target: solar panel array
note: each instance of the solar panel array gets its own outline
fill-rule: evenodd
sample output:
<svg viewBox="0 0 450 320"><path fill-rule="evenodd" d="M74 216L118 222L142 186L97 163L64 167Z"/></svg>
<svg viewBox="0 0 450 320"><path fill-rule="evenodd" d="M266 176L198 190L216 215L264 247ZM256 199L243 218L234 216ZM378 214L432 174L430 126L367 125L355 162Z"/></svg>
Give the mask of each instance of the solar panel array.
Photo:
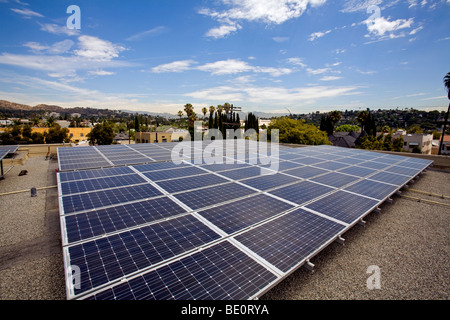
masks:
<svg viewBox="0 0 450 320"><path fill-rule="evenodd" d="M176 144L166 144L164 148L152 145L98 147L82 148L89 165L105 162L126 166L79 171L59 172L57 176L67 295L68 299L251 299L259 297L331 243L429 166L431 161L359 150L325 146L298 148L281 148L273 157L272 165L255 162L257 155L248 151L243 154L229 152L223 160L229 163L215 165L206 159L200 163L198 159L181 163L161 162ZM67 168L83 167L83 160L69 156L75 148L63 148L59 150L60 167ZM192 151L199 147L206 150L210 144L192 146ZM250 146L261 151L262 142ZM133 165L130 161L146 161L146 164ZM73 270L78 270L78 278L71 275ZM130 150L130 160L127 155L123 150Z"/></svg>

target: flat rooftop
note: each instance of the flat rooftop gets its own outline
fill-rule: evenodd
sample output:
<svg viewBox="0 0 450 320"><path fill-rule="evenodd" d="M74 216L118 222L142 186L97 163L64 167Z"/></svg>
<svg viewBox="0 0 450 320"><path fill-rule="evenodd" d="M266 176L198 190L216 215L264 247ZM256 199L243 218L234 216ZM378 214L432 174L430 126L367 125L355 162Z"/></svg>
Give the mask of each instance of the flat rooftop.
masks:
<svg viewBox="0 0 450 320"><path fill-rule="evenodd" d="M313 273L302 267L297 270L260 298L261 300L340 299L358 300L375 299L419 299L426 300L437 299L448 300L450 291L450 271L448 267L450 254L450 224L448 219L450 202L450 172L430 169L399 196L393 196L393 203L383 203L380 213L371 213L365 219L365 226L357 225L344 234L345 244L332 243L310 261L316 266ZM0 300L62 300L66 299L64 272L59 221L58 197L55 171L58 165L56 160L45 160L45 154L34 156L12 166L5 165L5 179L0 182ZM380 267L381 288L372 290L367 289L367 278L372 275L366 272L369 266ZM37 197L31 197L31 187L37 188ZM23 170L27 171L26 175L18 175Z"/></svg>

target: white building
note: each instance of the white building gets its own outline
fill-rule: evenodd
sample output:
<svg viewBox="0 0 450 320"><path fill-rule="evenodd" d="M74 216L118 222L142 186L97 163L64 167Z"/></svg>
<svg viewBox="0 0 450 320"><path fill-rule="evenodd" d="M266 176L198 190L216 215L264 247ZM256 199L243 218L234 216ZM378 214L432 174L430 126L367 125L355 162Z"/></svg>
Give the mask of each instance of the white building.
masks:
<svg viewBox="0 0 450 320"><path fill-rule="evenodd" d="M420 148L422 154L431 154L433 138L433 134L404 134L406 135L402 135L404 140L403 150L407 151L412 152L414 148ZM394 133L394 138L398 137L397 132L395 135Z"/></svg>

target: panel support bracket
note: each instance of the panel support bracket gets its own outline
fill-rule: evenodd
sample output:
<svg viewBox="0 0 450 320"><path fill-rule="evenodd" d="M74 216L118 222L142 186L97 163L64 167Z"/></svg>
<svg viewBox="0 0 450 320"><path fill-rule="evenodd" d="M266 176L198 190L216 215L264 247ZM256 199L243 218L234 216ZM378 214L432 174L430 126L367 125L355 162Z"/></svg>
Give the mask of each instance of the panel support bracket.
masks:
<svg viewBox="0 0 450 320"><path fill-rule="evenodd" d="M366 221L365 221L362 219L361 218L358 222L358 224L364 227L366 225Z"/></svg>
<svg viewBox="0 0 450 320"><path fill-rule="evenodd" d="M340 236L338 236L335 240L336 242L342 245L344 245L345 241L345 239Z"/></svg>
<svg viewBox="0 0 450 320"><path fill-rule="evenodd" d="M306 269L312 273L314 272L314 264L313 264L308 260L307 259L304 265L303 265Z"/></svg>

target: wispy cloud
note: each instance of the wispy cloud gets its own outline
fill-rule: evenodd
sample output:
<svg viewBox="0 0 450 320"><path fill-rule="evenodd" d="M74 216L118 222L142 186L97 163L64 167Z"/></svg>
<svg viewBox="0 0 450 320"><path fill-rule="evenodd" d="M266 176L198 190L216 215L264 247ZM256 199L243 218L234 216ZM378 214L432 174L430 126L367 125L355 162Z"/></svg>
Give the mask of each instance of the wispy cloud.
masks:
<svg viewBox="0 0 450 320"><path fill-rule="evenodd" d="M362 22L367 26L368 33L367 37L371 36L375 39L379 40L392 39L406 36L406 34L398 31L403 29L407 29L411 28L414 22L414 18L404 19L399 19L391 21L389 17L388 18L382 17L366 20Z"/></svg>
<svg viewBox="0 0 450 320"><path fill-rule="evenodd" d="M159 35L168 31L168 28L164 26L158 26L149 30L138 33L131 36L126 39L128 41L140 41L145 39L149 37Z"/></svg>
<svg viewBox="0 0 450 320"><path fill-rule="evenodd" d="M182 60L180 61L176 61L169 63L160 65L153 68L152 67L152 72L157 73L167 73L174 72L178 73L183 71L190 70L192 65L197 63L196 61L192 60Z"/></svg>
<svg viewBox="0 0 450 320"><path fill-rule="evenodd" d="M41 28L40 30L53 34L60 35L74 36L80 34L79 30L75 29L70 29L65 26L63 26L55 24L45 23L47 24L40 24Z"/></svg>
<svg viewBox="0 0 450 320"><path fill-rule="evenodd" d="M379 5L384 1L380 0L352 0L348 1L344 1L344 8L340 12L349 13L361 11L366 11L368 7L372 6L373 5Z"/></svg>
<svg viewBox="0 0 450 320"><path fill-rule="evenodd" d="M337 80L342 79L342 77L332 76L325 76L320 79L318 80L323 81L333 81Z"/></svg>
<svg viewBox="0 0 450 320"><path fill-rule="evenodd" d="M320 32L316 32L311 34L308 40L309 41L313 41L326 35L327 34L331 33L332 30L326 30L328 31Z"/></svg>
<svg viewBox="0 0 450 320"><path fill-rule="evenodd" d="M273 37L272 40L278 43L281 43L289 41L289 37Z"/></svg>
<svg viewBox="0 0 450 320"><path fill-rule="evenodd" d="M39 17L40 18L44 17L43 15L37 12L33 11L29 9L23 9L11 8L12 11L23 16L25 18Z"/></svg>
<svg viewBox="0 0 450 320"><path fill-rule="evenodd" d="M254 66L244 61L237 59L228 59L208 63L193 67L198 62L191 60L187 60L175 61L170 63L157 66L152 68L152 72L157 73L183 72L190 70L197 70L210 73L212 75L230 75L248 72L261 73L266 73L276 77L289 74L293 72L293 70L289 68L281 68L258 66Z"/></svg>

